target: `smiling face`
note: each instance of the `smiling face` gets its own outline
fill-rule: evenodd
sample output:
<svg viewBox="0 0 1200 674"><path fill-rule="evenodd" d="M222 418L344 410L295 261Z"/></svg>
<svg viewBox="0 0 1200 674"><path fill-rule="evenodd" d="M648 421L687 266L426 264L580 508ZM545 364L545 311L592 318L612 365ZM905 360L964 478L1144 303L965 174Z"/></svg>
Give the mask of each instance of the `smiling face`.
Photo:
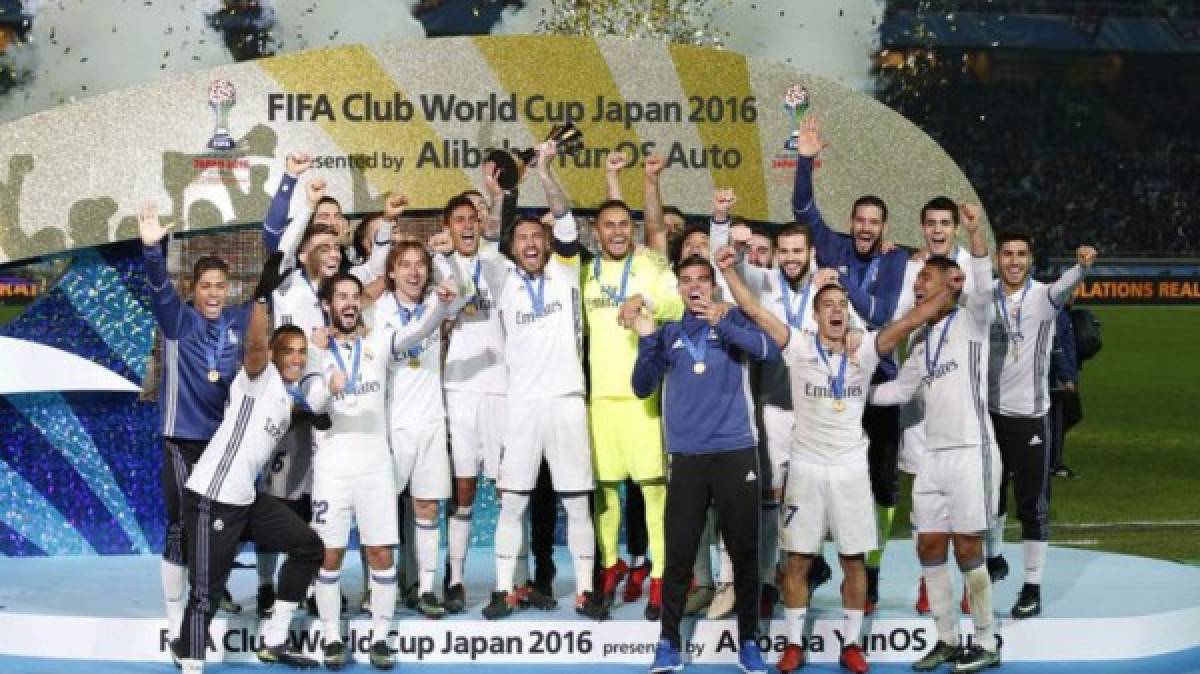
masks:
<svg viewBox="0 0 1200 674"><path fill-rule="evenodd" d="M802 234L785 234L778 237L776 244L776 261L789 281L796 281L803 277L808 269L810 257L810 250L806 236Z"/></svg>
<svg viewBox="0 0 1200 674"><path fill-rule="evenodd" d="M312 236L307 243L307 249L299 256L306 272L316 283L321 279L330 278L339 270L342 259L341 250L337 244L335 236L329 232Z"/></svg>
<svg viewBox="0 0 1200 674"><path fill-rule="evenodd" d="M307 341L302 333L286 332L277 337L271 347L271 359L283 380L289 384L299 381L306 368L307 362Z"/></svg>
<svg viewBox="0 0 1200 674"><path fill-rule="evenodd" d="M323 308L329 315L332 326L342 335L352 334L358 326L361 313L361 294L360 285L349 279L344 279L337 282L329 301L322 301Z"/></svg>
<svg viewBox="0 0 1200 674"><path fill-rule="evenodd" d="M518 222L513 234L512 250L514 259L520 268L526 272L532 274L540 273L545 265L546 260L547 246L545 230L541 223L531 220L523 220Z"/></svg>
<svg viewBox="0 0 1200 674"><path fill-rule="evenodd" d="M914 296L916 304L920 305L935 298L945 288L950 277L947 268L926 262L918 274L914 284ZM952 308L956 299L952 297L944 308L947 312Z"/></svg>
<svg viewBox="0 0 1200 674"><path fill-rule="evenodd" d="M618 206L613 206L600 211L597 215L595 222L596 237L599 243L604 256L610 259L622 259L633 250L633 224L631 215L627 210Z"/></svg>
<svg viewBox="0 0 1200 674"><path fill-rule="evenodd" d="M1032 254L1029 243L1023 240L1009 240L1001 244L996 255L1002 281L1008 287L1012 289L1018 288L1026 282L1031 268Z"/></svg>
<svg viewBox="0 0 1200 674"><path fill-rule="evenodd" d="M819 292L814 301L813 309L818 325L818 330L821 337L828 341L844 341L848 325L849 304L846 292L839 287L827 287Z"/></svg>
<svg viewBox="0 0 1200 674"><path fill-rule="evenodd" d="M948 256L953 248L959 225L955 222L953 210L930 209L925 211L921 225L926 244L932 254L936 256Z"/></svg>
<svg viewBox="0 0 1200 674"><path fill-rule="evenodd" d="M886 227L883 210L874 204L860 204L853 210L850 226L850 233L853 239L856 252L862 255L869 255L875 251L883 237Z"/></svg>
<svg viewBox="0 0 1200 674"><path fill-rule="evenodd" d="M471 205L463 204L454 208L446 219L445 223L449 229L454 248L461 255L468 257L474 256L478 252L479 245L481 221L477 209Z"/></svg>
<svg viewBox="0 0 1200 674"><path fill-rule="evenodd" d="M678 272L678 290L687 309L695 313L701 304L706 301L713 301L715 293L715 283L711 269L701 264L682 266Z"/></svg>
<svg viewBox="0 0 1200 674"><path fill-rule="evenodd" d="M226 304L229 291L228 281L226 273L219 269L208 269L200 274L193 284L193 305L206 320L217 320Z"/></svg>
<svg viewBox="0 0 1200 674"><path fill-rule="evenodd" d="M422 300L429 277L429 268L426 255L418 246L406 247L397 257L387 274L393 283L397 297L411 303L417 303Z"/></svg>

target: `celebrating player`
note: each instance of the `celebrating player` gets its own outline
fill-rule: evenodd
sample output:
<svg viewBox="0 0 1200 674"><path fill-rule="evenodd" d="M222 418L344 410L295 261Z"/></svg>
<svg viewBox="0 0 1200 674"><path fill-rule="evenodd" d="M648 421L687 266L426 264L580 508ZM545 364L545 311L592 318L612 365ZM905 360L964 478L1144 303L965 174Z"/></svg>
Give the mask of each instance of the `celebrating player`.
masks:
<svg viewBox="0 0 1200 674"><path fill-rule="evenodd" d="M184 609L187 541L182 512L185 481L221 422L229 395L229 387L237 372L250 306L226 307L229 292L227 264L221 258L205 256L195 262L192 277L192 302L184 303L171 284L167 272L164 240L168 227L160 222L155 204L147 203L139 210L138 219L148 280L154 300L152 309L163 335L163 372L158 401L162 412L163 460L160 475L167 515L166 539L161 566L161 577L170 639L178 636Z"/></svg>
<svg viewBox="0 0 1200 674"><path fill-rule="evenodd" d="M958 277L959 265L946 257L930 257L918 276L914 290L916 303L939 302L938 310L921 339L915 343L896 380L874 387L870 399L877 404L900 404L921 393L924 397L927 412L925 420L925 449L913 488L913 518L918 530L917 548L940 641L912 667L918 671L930 671L945 663L953 663L957 672L975 671L999 664L1001 645L991 614L991 581L984 562L983 535L991 526L996 512L1000 465L987 408L988 357L986 352L992 318L990 286L991 266L984 234L974 208L966 205L961 211L971 242L968 272L973 278L973 293L965 290L962 308L957 297L944 301L943 286ZM965 649L959 642L958 617L953 605L953 586L946 555L951 541L959 568L964 575L975 632L974 638Z"/></svg>
<svg viewBox="0 0 1200 674"><path fill-rule="evenodd" d="M188 566L191 591L178 641L171 643L172 655L178 659L184 672L194 674L203 669L209 627L246 529L259 548L287 553L273 617L262 627L263 647L257 652L260 660L310 667L316 664L286 644L289 622L322 560L323 545L315 533L282 502L254 488L258 476L270 458L296 412L307 411L317 400L306 397L297 384L306 368L306 338L301 330L288 325L276 331L268 343L266 302L277 279L281 255L273 256L268 262L254 294L254 306L246 332L244 366L230 386L230 401L221 423L194 468L183 493L183 512L188 532Z"/></svg>
<svg viewBox="0 0 1200 674"><path fill-rule="evenodd" d="M331 428L314 432L317 448L313 460L313 525L325 543L326 553L317 578L316 601L326 640L323 648L326 667L341 668L346 662L345 646L339 638L340 594L338 580L352 520L357 523L361 543L365 548L369 566L373 634L369 657L375 667L390 668L395 662L387 643L397 589L392 550L398 539L395 470L387 439L388 421L385 394L389 362L408 359L405 354L436 330L454 296L453 288L440 287L436 295L426 300L422 315L396 330L384 324L364 337L359 333L363 285L356 277L341 272L323 282L320 291L321 304L330 321L326 347L309 367L323 376L313 387L326 388L331 395L326 410L331 417Z"/></svg>
<svg viewBox="0 0 1200 674"><path fill-rule="evenodd" d="M1049 536L1050 464L1047 414L1049 407L1049 380L1047 373L1058 312L1096 259L1096 249L1084 245L1077 250L1077 263L1050 286L1034 280L1031 275L1033 257L1032 244L1028 233L1010 232L996 235L999 274L993 293L998 320L992 325L989 370L989 408L1003 467L1000 484L999 513L990 535L999 543L1005 520L1009 475L1013 482L1022 531L1025 578L1021 592L1010 612L1014 618L1032 617L1041 613L1040 588Z"/></svg>

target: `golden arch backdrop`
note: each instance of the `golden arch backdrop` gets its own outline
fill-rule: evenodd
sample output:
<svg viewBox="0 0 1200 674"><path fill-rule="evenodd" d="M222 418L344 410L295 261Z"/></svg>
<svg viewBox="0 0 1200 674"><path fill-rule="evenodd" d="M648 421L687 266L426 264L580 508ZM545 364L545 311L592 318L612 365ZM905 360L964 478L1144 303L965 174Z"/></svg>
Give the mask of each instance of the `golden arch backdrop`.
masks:
<svg viewBox="0 0 1200 674"><path fill-rule="evenodd" d="M577 206L587 208L604 200L603 162L608 151L622 150L640 162L647 152L663 153L669 165L662 178L663 199L689 213L709 213L713 188L734 187L739 215L782 223L791 220L790 197L795 154L784 147L794 123L781 101L789 85L807 86L829 142L816 175L818 204L831 224L844 223L854 197L876 193L890 204L893 239L917 245L919 205L936 194L979 201L964 175L939 146L912 123L867 96L780 63L752 60L733 52L637 40L541 36L512 36L403 41L311 51L230 66L109 94L26 117L0 127L0 264L136 237L135 211L141 202L153 198L185 231L261 222L288 152L305 151L317 155L321 174L349 212L377 209L384 191L403 188L415 209L439 209L449 197L479 183L479 165L489 147L532 147L556 124L571 120L585 132L585 149L559 166L564 185ZM642 203L641 169L622 174L623 193L634 206ZM541 190L523 193L522 205L541 206ZM233 89L212 86L217 79L229 81Z"/></svg>

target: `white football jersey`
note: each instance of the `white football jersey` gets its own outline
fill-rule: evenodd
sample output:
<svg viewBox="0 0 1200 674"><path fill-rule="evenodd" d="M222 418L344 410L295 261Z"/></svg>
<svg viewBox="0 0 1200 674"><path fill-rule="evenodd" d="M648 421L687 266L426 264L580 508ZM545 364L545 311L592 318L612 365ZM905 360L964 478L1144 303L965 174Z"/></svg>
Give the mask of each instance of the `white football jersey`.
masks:
<svg viewBox="0 0 1200 674"><path fill-rule="evenodd" d="M902 288L892 320L898 320L911 310L915 305L915 294L914 287L917 275L923 267L925 263L910 259L906 264L905 273ZM972 256L969 250L961 247L955 247L953 258L964 272L965 276L963 294L964 299L975 292L977 288L975 279L969 271L969 266ZM989 283L977 286L980 289L990 288L990 271L989 274Z"/></svg>
<svg viewBox="0 0 1200 674"><path fill-rule="evenodd" d="M245 506L255 502L257 476L271 457L276 446L288 429L292 411L292 400L278 370L269 362L266 368L257 378L251 379L243 367L231 384L228 406L221 424L194 467L186 485L188 489L211 500L230 505Z"/></svg>
<svg viewBox="0 0 1200 674"><path fill-rule="evenodd" d="M499 253L483 251L470 259L454 252L448 259L457 267L459 278L471 281L472 296L463 298L467 303L451 324L445 361L444 386L446 390L469 391L481 393L504 394L507 389L507 372L504 360L505 340L504 328L498 307L498 290L493 289L484 270L488 267L505 269L508 263Z"/></svg>
<svg viewBox="0 0 1200 674"><path fill-rule="evenodd" d="M275 328L285 325L296 325L305 331L306 335L311 336L313 330L326 326L326 321L317 296L319 279L312 279L300 268L293 269L272 293L272 312Z"/></svg>
<svg viewBox="0 0 1200 674"><path fill-rule="evenodd" d="M896 380L879 385L872 392L870 402L877 405L894 405L906 402L916 395L923 395L925 404L925 449L937 450L993 443L993 437L987 401L988 371L988 340L993 314L990 290L991 262L989 257L969 258L965 271L973 288L983 290L963 294L963 300L957 308L936 324L923 329L911 343L909 355Z"/></svg>
<svg viewBox="0 0 1200 674"><path fill-rule="evenodd" d="M580 285L579 257L566 258L553 254L539 277L530 278L515 266L510 266L501 287L499 305L505 331L505 359L508 370L508 394L510 402L568 395L584 395L584 382L581 359L583 330ZM542 288L544 309L541 314L536 313L528 283L535 295Z"/></svg>
<svg viewBox="0 0 1200 674"><path fill-rule="evenodd" d="M993 301L997 319L993 322L990 335L989 406L992 412L1011 417L1041 417L1049 410L1049 364L1055 332L1057 314L1083 277L1082 268L1076 266L1067 270L1052 286L1030 279L1022 289L1011 295L1004 295L1000 280L993 281Z"/></svg>
<svg viewBox="0 0 1200 674"><path fill-rule="evenodd" d="M794 406L795 422L792 433L791 454L793 461L824 465L866 464L868 439L862 425L862 418L869 392L871 379L878 364L879 356L876 350L876 332L867 332L855 356L845 363L843 407L839 412L833 393L832 381L839 372L844 355L825 352L824 360L818 350L815 332L792 329L782 358L790 377L791 401Z"/></svg>
<svg viewBox="0 0 1200 674"><path fill-rule="evenodd" d="M387 398L390 428L410 428L446 418L442 387L441 330L435 329L390 364ZM436 303L438 299L430 293L424 304L418 306L399 300L395 294L389 291L374 306L376 324L393 331L402 329L418 319L414 312L435 310L430 301Z"/></svg>

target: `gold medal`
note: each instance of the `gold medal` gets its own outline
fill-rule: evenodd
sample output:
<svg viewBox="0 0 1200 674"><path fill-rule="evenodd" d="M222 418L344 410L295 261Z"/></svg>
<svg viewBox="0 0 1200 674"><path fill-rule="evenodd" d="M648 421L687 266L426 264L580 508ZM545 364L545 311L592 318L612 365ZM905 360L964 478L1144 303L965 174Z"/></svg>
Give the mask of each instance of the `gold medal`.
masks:
<svg viewBox="0 0 1200 674"><path fill-rule="evenodd" d="M219 382L220 378L219 372L214 369L208 371L207 376L208 382L215 383Z"/></svg>
<svg viewBox="0 0 1200 674"><path fill-rule="evenodd" d="M835 412L841 413L846 409L846 405L843 399L838 398L834 400L833 404L833 408Z"/></svg>
<svg viewBox="0 0 1200 674"><path fill-rule="evenodd" d="M702 375L706 370L706 365L702 362L698 362L693 365L693 372L698 375Z"/></svg>
<svg viewBox="0 0 1200 674"><path fill-rule="evenodd" d="M408 358L407 364L409 368L416 369L420 367L421 363L420 358Z"/></svg>
<svg viewBox="0 0 1200 674"><path fill-rule="evenodd" d="M470 316L475 316L478 310L477 307L474 303L470 303L465 306L463 310L465 315Z"/></svg>

